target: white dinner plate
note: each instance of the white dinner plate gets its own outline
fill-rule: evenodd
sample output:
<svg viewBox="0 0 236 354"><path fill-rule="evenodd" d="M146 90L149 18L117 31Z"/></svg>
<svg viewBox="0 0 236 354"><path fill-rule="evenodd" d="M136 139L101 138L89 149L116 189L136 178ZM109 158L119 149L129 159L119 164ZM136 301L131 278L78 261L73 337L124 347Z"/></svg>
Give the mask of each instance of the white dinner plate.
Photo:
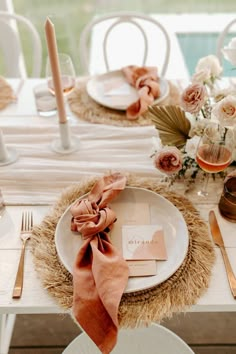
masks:
<svg viewBox="0 0 236 354"><path fill-rule="evenodd" d="M124 74L121 70L116 70L103 74L94 76L88 81L86 86L88 95L95 101L100 104L104 106L112 109L121 110L126 110L130 104L138 100L138 93L136 89L132 86L128 84ZM162 101L168 96L169 92L169 85L166 79L160 77L160 89L161 93L159 97L155 100L153 104L158 104Z"/></svg>
<svg viewBox="0 0 236 354"><path fill-rule="evenodd" d="M163 227L166 246L168 259L165 261L157 261L157 274L153 276L139 277L133 277L129 278L127 286L125 290L126 293L141 290L147 289L159 284L169 278L181 265L187 253L189 241L188 230L184 219L181 213L173 204L163 197L151 191L145 189L132 187L126 187L115 200L110 203L112 208L116 212L117 220L123 216L121 216L125 211L125 205L130 206L131 202L133 206L138 203L147 203L149 208L150 216L150 224L157 224ZM71 218L70 205L60 218L55 231L55 242L58 255L62 263L69 272L72 273L73 265L77 254L82 242L80 234L70 231ZM114 231L116 226L114 222ZM80 199L85 198L83 195Z"/></svg>

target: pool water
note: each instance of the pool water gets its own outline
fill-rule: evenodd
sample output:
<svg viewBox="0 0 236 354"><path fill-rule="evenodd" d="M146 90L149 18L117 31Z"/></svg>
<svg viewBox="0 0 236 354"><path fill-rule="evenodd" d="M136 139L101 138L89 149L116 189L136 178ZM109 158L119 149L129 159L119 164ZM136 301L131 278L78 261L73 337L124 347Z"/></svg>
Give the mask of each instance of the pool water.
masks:
<svg viewBox="0 0 236 354"><path fill-rule="evenodd" d="M200 58L212 54L216 54L216 45L219 33L187 33L185 34L177 34L178 40L185 59L186 65L188 69L191 76L194 72L197 63ZM236 76L236 70L228 61L224 60L223 61L224 76ZM225 40L225 44L229 43L232 38L236 36L236 33L233 33L226 36Z"/></svg>

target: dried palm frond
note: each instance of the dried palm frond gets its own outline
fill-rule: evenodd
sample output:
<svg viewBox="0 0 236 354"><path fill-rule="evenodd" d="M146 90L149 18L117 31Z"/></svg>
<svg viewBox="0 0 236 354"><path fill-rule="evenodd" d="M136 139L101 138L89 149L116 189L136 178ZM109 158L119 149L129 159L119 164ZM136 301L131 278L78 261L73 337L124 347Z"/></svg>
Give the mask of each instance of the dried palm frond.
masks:
<svg viewBox="0 0 236 354"><path fill-rule="evenodd" d="M174 105L166 106L157 106L153 105L148 107L148 116L150 113L150 117L155 125L156 129L159 131L159 135L163 145L173 145L179 147L183 146L186 142L189 137L189 133L191 125L184 112L179 106L172 106Z"/></svg>

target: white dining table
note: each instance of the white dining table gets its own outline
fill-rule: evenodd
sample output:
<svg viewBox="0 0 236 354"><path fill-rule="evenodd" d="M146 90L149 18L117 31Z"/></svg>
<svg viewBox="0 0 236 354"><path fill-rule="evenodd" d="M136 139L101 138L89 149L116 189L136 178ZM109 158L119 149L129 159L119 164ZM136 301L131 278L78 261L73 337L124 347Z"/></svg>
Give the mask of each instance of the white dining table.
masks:
<svg viewBox="0 0 236 354"><path fill-rule="evenodd" d="M6 146L15 148L19 154L19 158L15 163L0 167L0 186L6 205L6 211L0 219L0 354L7 354L16 314L40 314L59 313L64 312L43 287L34 268L33 259L29 245L26 251L23 295L20 299L12 299L12 292L21 249L20 230L22 210L32 210L34 215L34 224L39 223L50 210L64 188L79 181L83 178L95 175L102 175L109 171L131 172L146 177L161 178L160 173L156 170L150 157L152 150L152 139L159 134L154 126L142 127L116 127L111 125L93 124L87 122L74 116L67 107L70 126L70 133L77 136L80 140L80 147L78 151L67 155L61 155L54 152L51 148L52 141L59 135L58 122L57 116L45 118L38 115L35 104L33 92L35 85L42 83L44 79L27 79L24 84L16 101L0 112L0 129L2 129ZM216 259L213 269L209 287L194 306L190 307L188 311L208 312L215 311L236 311L236 301L231 294L227 279L222 257L218 248L215 245ZM218 202L222 187L222 181L210 182L209 189L214 192L210 198L202 199L198 197L194 191L186 195L198 210L203 219L207 221L209 210L215 211L223 236L229 258L236 274L236 226L221 217L218 210ZM8 81L16 91L19 84L19 80L13 79ZM183 187L180 183L176 188L183 194Z"/></svg>

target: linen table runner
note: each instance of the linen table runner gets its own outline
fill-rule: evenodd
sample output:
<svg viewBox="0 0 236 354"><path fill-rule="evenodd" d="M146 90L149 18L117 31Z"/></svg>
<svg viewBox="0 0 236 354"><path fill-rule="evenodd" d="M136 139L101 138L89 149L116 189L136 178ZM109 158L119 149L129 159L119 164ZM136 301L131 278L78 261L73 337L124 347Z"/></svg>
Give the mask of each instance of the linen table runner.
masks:
<svg viewBox="0 0 236 354"><path fill-rule="evenodd" d="M53 118L35 117L17 117L9 120L9 117L0 117L1 125L7 147L11 144L17 149L20 157L16 163L1 167L1 189L6 204L54 204L63 189L79 180L93 176L102 176L109 171L127 171L131 168L135 172L143 176L160 176L154 166L151 158L152 138L158 134L154 126L124 128L126 127L103 126L96 124L84 123L71 125L72 133L80 138L81 144L80 149L65 158L51 150L50 145L58 135L58 124L53 124Z"/></svg>

